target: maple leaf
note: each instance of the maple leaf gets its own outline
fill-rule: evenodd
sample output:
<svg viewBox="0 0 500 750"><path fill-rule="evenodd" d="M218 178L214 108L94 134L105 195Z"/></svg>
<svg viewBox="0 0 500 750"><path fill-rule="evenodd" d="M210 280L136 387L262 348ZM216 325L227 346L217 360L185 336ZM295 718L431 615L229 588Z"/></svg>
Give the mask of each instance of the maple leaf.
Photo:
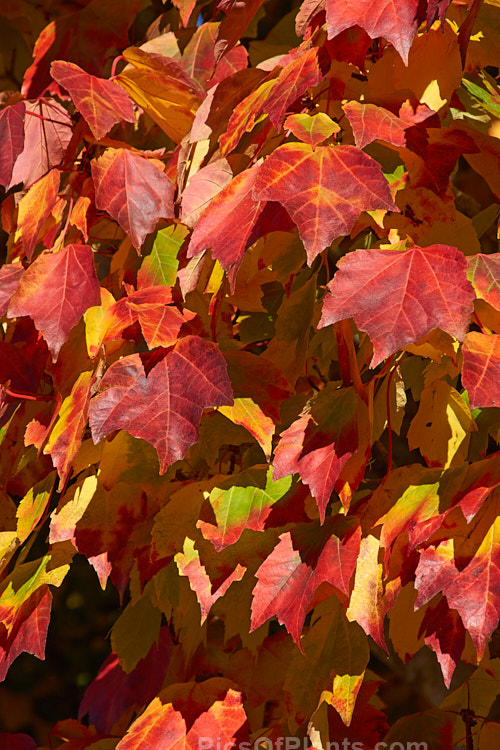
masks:
<svg viewBox="0 0 500 750"><path fill-rule="evenodd" d="M187 26L192 12L196 4L196 0L173 0L174 5L179 9L182 22L184 26Z"/></svg>
<svg viewBox="0 0 500 750"><path fill-rule="evenodd" d="M30 316L38 330L42 333L55 361L72 328L77 324L88 307L99 304L100 298L99 285L94 267L92 250L89 245L67 245L57 253L45 253L39 256L23 274L11 299L8 311L8 317Z"/></svg>
<svg viewBox="0 0 500 750"><path fill-rule="evenodd" d="M304 0L300 7L295 20L295 28L298 36L305 36L309 26L318 14L325 11L326 0Z"/></svg>
<svg viewBox="0 0 500 750"><path fill-rule="evenodd" d="M199 750L202 740L210 739L212 745L219 741L230 748L234 745L237 732L243 727L247 719L245 711L243 707L241 694L233 689L228 689L223 700L218 700L213 703L208 710L199 715L193 723L186 737L186 750Z"/></svg>
<svg viewBox="0 0 500 750"><path fill-rule="evenodd" d="M356 146L362 148L376 140L382 140L397 146L406 146L406 130L423 121L434 114L426 105L419 105L415 112L408 102L401 107L398 117L387 109L371 104L366 104L353 101L345 104L343 108L353 130Z"/></svg>
<svg viewBox="0 0 500 750"><path fill-rule="evenodd" d="M372 513L382 527L380 538L381 545L385 548L385 566L389 565L391 547L404 534L408 534L408 550L412 551L422 540L421 535L426 539L430 533L439 527L444 519L439 513L440 498L439 493L439 471L422 468L417 471L412 465L411 471L406 467L402 467L392 472L384 488L376 491L373 496ZM386 497L391 497L392 505L387 510ZM386 512L378 513L379 503Z"/></svg>
<svg viewBox="0 0 500 750"><path fill-rule="evenodd" d="M402 252L395 250L357 250L338 261L339 269L328 286L329 292L325 300L319 327L323 327L349 317L353 318L359 329L368 332L374 348L371 366L375 366L399 349L422 338L434 328L440 328L463 341L469 323L474 296L473 290L466 277L466 258L455 248L443 245L433 245L425 248L416 247Z"/></svg>
<svg viewBox="0 0 500 750"><path fill-rule="evenodd" d="M191 588L195 593L200 606L201 614L201 624L204 623L214 603L221 597L222 597L234 581L240 581L245 573L246 568L238 564L231 574L223 581L216 591L212 591L212 584L210 578L200 560L199 554L197 549L195 549L193 540L187 537L184 541L183 551L175 555L174 559L177 565L180 575L187 577Z"/></svg>
<svg viewBox="0 0 500 750"><path fill-rule="evenodd" d="M242 705L240 693L229 688L223 700L215 701L208 710L200 714L192 723L188 732L182 713L174 709L172 703L162 704L158 697L154 698L141 715L133 722L124 738L117 745L118 750L136 750L140 747L149 750L160 746L166 750L193 750L200 747L201 741L222 742L230 747L234 744L235 734L246 721L246 715Z"/></svg>
<svg viewBox="0 0 500 750"><path fill-rule="evenodd" d="M145 257L137 274L137 285L139 289L161 285L169 287L174 286L176 280L178 264L177 256L188 233L187 227L175 224L158 231L150 255Z"/></svg>
<svg viewBox="0 0 500 750"><path fill-rule="evenodd" d="M120 225L130 237L135 247L139 250L148 234L154 230L159 218L173 218L173 186L171 180L155 165L138 154L122 148L108 149L99 157L91 162L92 176L96 190L96 206L108 212Z"/></svg>
<svg viewBox="0 0 500 750"><path fill-rule="evenodd" d="M357 559L354 586L346 613L348 620L357 622L363 629L367 635L371 635L374 640L383 650L387 651L384 634L384 623L385 609L382 600L382 587L383 565L378 560L380 545L380 541L372 535L362 538Z"/></svg>
<svg viewBox="0 0 500 750"><path fill-rule="evenodd" d="M156 747L161 747L167 750L182 750L185 746L186 724L181 714L173 708L172 704L163 705L158 697L155 697L138 718L132 723L124 737L118 742L117 750L137 750L141 748L152 750Z"/></svg>
<svg viewBox="0 0 500 750"><path fill-rule="evenodd" d="M375 692L380 685L379 681L369 681L365 679L358 692L352 718L348 728L343 722L338 712L328 712L328 724L336 736L342 736L354 743L371 747L375 747L377 742L386 735L389 728L386 713L375 707L371 701Z"/></svg>
<svg viewBox="0 0 500 750"><path fill-rule="evenodd" d="M434 21L439 17L439 18L443 24L447 9L450 4L451 0L426 0L427 8L427 13L426 17L427 23L428 28L430 28Z"/></svg>
<svg viewBox="0 0 500 750"><path fill-rule="evenodd" d="M186 310L184 314L180 312L174 307L169 305L172 301L172 294L170 289L165 286L145 288L129 292L128 296L119 300L107 308L101 320L102 332L102 342L118 338L125 329L138 321L149 349L159 346L167 347L175 344L182 326L194 316Z"/></svg>
<svg viewBox="0 0 500 750"><path fill-rule="evenodd" d="M190 750L244 745L249 736L280 747L291 734L320 749L338 737L370 747L416 741L449 748L464 737L462 707L486 717L496 694L495 660L479 670L439 707L395 720L395 698L367 672L369 634L384 649L387 630L404 664L425 643L434 651L448 686L458 662L471 663L491 644L500 611L498 419L500 272L497 248L500 90L489 72L499 66L495 6L474 0L470 9L449 0L304 0L300 3L218 0L211 9L191 0L149 4L143 13L138 0L97 0L40 4L14 0L1 9L7 28L4 78L13 89L0 95L1 222L6 248L0 270L0 469L0 677L21 651L43 657L51 589L63 581L76 552L87 559L103 589L110 578L119 598L110 656L85 695L79 714L88 712L90 727L69 718L50 731L72 750L102 747ZM496 727L489 722L477 733L479 745L495 745ZM32 750L30 738L2 734L0 744ZM65 627L56 620L52 647L65 640ZM97 608L86 598L87 621L98 625ZM75 578L70 575L64 595L71 604ZM411 463L415 450L430 467ZM379 710L378 687L388 706ZM49 546L41 561L31 554ZM272 617L285 627L266 627Z"/></svg>
<svg viewBox="0 0 500 750"><path fill-rule="evenodd" d="M207 207L209 202L232 180L233 176L230 166L226 159L218 159L204 167L193 175L190 179L182 194L182 219L183 223L190 227L194 227L199 219L200 215Z"/></svg>
<svg viewBox="0 0 500 750"><path fill-rule="evenodd" d="M275 425L272 419L265 415L259 405L255 403L249 398L236 398L234 402L233 406L225 406L219 407L219 412L236 424L242 425L254 437L261 447L268 461L271 456L272 444L272 440L275 430Z"/></svg>
<svg viewBox="0 0 500 750"><path fill-rule="evenodd" d="M363 681L363 676L369 660L369 648L367 638L360 626L347 620L343 607L335 597L330 597L315 607L311 627L302 640L304 654L295 652L287 672L284 687L286 708L294 728L300 726L311 714L317 706L317 696L335 707L346 726L350 725L357 695Z"/></svg>
<svg viewBox="0 0 500 750"><path fill-rule="evenodd" d="M446 750L452 750L454 744L454 722L449 713L434 709L431 709L398 719L391 727L385 736L388 745L398 742L400 738L406 742L423 741L429 746L437 745Z"/></svg>
<svg viewBox="0 0 500 750"><path fill-rule="evenodd" d="M0 633L0 681L4 680L12 662L23 652L31 653L39 659L45 659L45 646L51 610L52 596L47 586L42 586L26 601L20 606L16 613L16 618L9 633L3 626Z"/></svg>
<svg viewBox="0 0 500 750"><path fill-rule="evenodd" d="M491 255L478 254L467 258L468 264L468 278L475 290L477 297L486 301L496 309L500 311L500 253L495 253Z"/></svg>
<svg viewBox="0 0 500 750"><path fill-rule="evenodd" d="M469 401L471 409L500 405L500 396L498 375L500 371L500 335L496 334L488 335L476 332L471 332L466 335L462 349L463 353L463 363L462 372L463 384L469 395Z"/></svg>
<svg viewBox="0 0 500 750"><path fill-rule="evenodd" d="M344 502L348 505L350 497L348 474L345 470L347 464L358 448L358 422L357 417L358 397L353 389L338 391L327 387L321 394L316 408L319 427L315 426L314 410L312 420L309 415L302 416L283 432L276 450L273 465L273 473L275 480L290 474L298 473L303 481L309 488L318 505L321 522L324 522L327 505L334 490L343 497ZM355 488L361 479L360 475L350 482Z"/></svg>
<svg viewBox="0 0 500 750"><path fill-rule="evenodd" d="M24 136L25 102L20 102L6 107L0 113L0 140L4 145L0 153L0 184L4 186L8 185L11 181L12 172L15 162L24 149Z"/></svg>
<svg viewBox="0 0 500 750"><path fill-rule="evenodd" d="M298 227L300 236L305 246L309 265L313 262L314 258L336 238L349 233L363 210L381 209L398 211L390 195L389 187L377 162L359 150L350 146L318 147L314 150L308 144L290 143L279 147L265 160L256 179L253 193L256 199L277 201L284 206Z"/></svg>
<svg viewBox="0 0 500 750"><path fill-rule="evenodd" d="M136 354L125 357L112 365L100 382L98 395L91 400L90 411L90 424L95 444L107 434L117 429L125 429L133 436L144 439L156 448L160 462L160 474L164 473L169 465L184 456L188 448L197 441L200 419L204 408L233 403L231 388L227 375L225 362L216 345L194 336L189 336L180 340L174 350L170 352L146 374L140 356Z"/></svg>
<svg viewBox="0 0 500 750"><path fill-rule="evenodd" d="M472 560L460 571L456 568L452 539L444 541L436 547L430 547L421 552L415 578L415 586L418 591L415 607L420 607L431 599L436 593L441 592L445 595L450 608L458 611L464 625L469 632L478 654L478 659L482 658L487 641L493 631L497 627L500 611L499 585L500 581L500 558L498 540L500 529L500 519L497 518L489 528Z"/></svg>
<svg viewBox="0 0 500 750"><path fill-rule="evenodd" d="M129 95L158 125L166 134L176 142L180 142L189 130L201 100L203 93L198 84L192 80L179 63L162 55L148 52L139 48L131 47L123 51L123 56L130 64L114 80L127 91Z"/></svg>
<svg viewBox="0 0 500 750"><path fill-rule="evenodd" d="M39 233L47 219L50 215L58 197L60 182L60 175L57 169L53 169L43 177L33 184L26 194L20 199L18 210L18 224L21 231L25 253L30 262L38 239Z"/></svg>
<svg viewBox="0 0 500 750"><path fill-rule="evenodd" d="M217 551L221 550L237 541L245 529L251 529L255 531L263 531L265 527L265 522L271 512L272 506L282 498L290 489L292 482L290 478L273 481L271 475L271 470L266 471L254 468L230 478L218 484L210 493L208 498L215 514L216 525L201 520L196 523L205 538L212 542Z"/></svg>
<svg viewBox="0 0 500 750"><path fill-rule="evenodd" d="M0 269L0 317L6 315L11 298L17 287L24 272L23 266L20 263L3 265Z"/></svg>
<svg viewBox="0 0 500 750"><path fill-rule="evenodd" d="M145 658L153 645L158 642L161 623L161 612L151 598L149 592L145 592L134 602L130 602L122 612L114 624L111 633L111 648L120 655L120 664L125 672L129 673L135 669L140 661Z"/></svg>
<svg viewBox="0 0 500 750"><path fill-rule="evenodd" d="M58 166L62 161L72 136L72 122L67 112L58 104L54 101L39 100L34 102L25 102L24 127L24 139L23 148L14 163L11 178L7 188L23 182L25 188L29 187L53 168Z"/></svg>
<svg viewBox="0 0 500 750"><path fill-rule="evenodd" d="M159 502L151 491L149 497L143 489L143 482L139 487L135 480L125 483L119 481L106 490L97 482L95 477L88 477L72 487L63 506L55 510L51 517L50 532L50 543L69 541L80 553L86 556L96 571L103 590L109 577L120 592L124 592L132 567L136 565L141 574L148 570L149 556L147 552L152 519L159 510ZM120 440L118 435L110 445L111 460L115 462L121 450L125 452L130 448L125 439ZM147 461L152 464L152 455L141 449L134 440L137 459L136 467ZM122 544L125 537L129 540L127 545Z"/></svg>
<svg viewBox="0 0 500 750"><path fill-rule="evenodd" d="M64 88L68 91L75 105L87 122L95 138L99 141L118 122L123 119L129 122L135 122L135 114L132 102L126 93L113 81L100 78L89 74L73 63L59 60L52 63L50 68L52 77Z"/></svg>
<svg viewBox="0 0 500 750"><path fill-rule="evenodd" d="M215 42L220 24L211 22L202 24L198 27L183 51L180 63L189 75L202 86L206 89L220 82L234 73L247 67L248 52L240 43L231 49L216 65L215 58Z"/></svg>
<svg viewBox="0 0 500 750"><path fill-rule="evenodd" d="M466 632L459 615L455 610L449 609L443 596L435 607L430 606L426 609L419 633L425 633L424 640L435 652L442 671L445 685L449 688L454 671L461 658L465 645Z"/></svg>
<svg viewBox="0 0 500 750"><path fill-rule="evenodd" d="M279 404L287 399L293 392L292 387L278 366L262 355L258 356L247 351L228 351L223 353L228 366L228 371L235 398L242 398L249 397L262 408L263 412L272 419L274 423L280 423L280 415Z"/></svg>
<svg viewBox="0 0 500 750"><path fill-rule="evenodd" d="M72 556L63 551L59 558L56 553L53 560L49 554L42 558L17 566L11 575L4 579L0 596L0 680L3 680L10 665L17 656L24 651L35 654L38 658L43 659L52 598L48 584L60 586L70 568L68 562Z"/></svg>
<svg viewBox="0 0 500 750"><path fill-rule="evenodd" d="M84 372L79 376L72 389L70 394L62 403L59 412L57 421L52 430L48 441L44 448L44 453L51 455L53 463L58 471L60 479L60 488L63 487L71 470L71 464L76 455L81 444L83 430L87 421L90 392L94 379L93 372Z"/></svg>
<svg viewBox="0 0 500 750"><path fill-rule="evenodd" d="M18 506L16 514L17 518L17 534L20 542L24 542L36 527L44 513L51 496L54 484L52 473L50 475L39 482L29 490Z"/></svg>
<svg viewBox="0 0 500 750"><path fill-rule="evenodd" d="M324 49L312 48L297 56L293 56L291 61L283 67L272 87L267 99L262 106L263 111L267 112L271 122L277 131L279 131L285 114L293 102L301 97L307 89L315 87L325 76L328 71L330 63L329 57Z"/></svg>
<svg viewBox="0 0 500 750"><path fill-rule="evenodd" d="M189 136L191 143L196 143L206 138L217 139L225 133L228 125L227 121L232 115L238 104L248 95L253 92L256 86L266 78L266 73L258 69L246 69L235 73L212 87L208 92L202 104L196 113ZM225 149L221 149L223 156Z"/></svg>
<svg viewBox="0 0 500 750"><path fill-rule="evenodd" d="M237 98L227 126L227 130L220 136L221 153L225 156L235 149L245 132L250 132L253 128L257 119L262 112L264 104L269 101L269 97L275 81L269 80L266 76L263 82L259 76L253 83L261 83L255 89L254 85L250 85L250 91L246 97L242 99L241 94ZM205 134L205 128L200 128L201 131L199 135ZM194 135L199 131L193 126ZM226 86L221 86L222 90Z"/></svg>
<svg viewBox="0 0 500 750"><path fill-rule="evenodd" d="M277 616L279 622L284 625L297 644L301 648L300 637L308 607L315 591L321 583L326 581L340 590L343 594L348 595L351 576L356 564L356 558L359 548L359 534L354 533L349 540L342 542L334 535L327 537L322 550L314 562L302 559L299 549L295 548L290 531L280 535L280 541L255 573L258 580L253 593L251 629L255 630L272 616Z"/></svg>
<svg viewBox="0 0 500 750"><path fill-rule="evenodd" d="M296 55L284 66L275 79L266 80L256 89L238 104L230 118L227 131L221 139L222 154L226 154L233 150L241 139L245 132L250 132L262 112L267 113L274 128L279 132L285 114L297 99L301 97L308 89L317 85L325 76L328 70L329 60L325 50L314 48Z"/></svg>
<svg viewBox="0 0 500 750"><path fill-rule="evenodd" d="M315 115L310 115L305 114L297 114L288 116L283 124L284 129L288 129L301 141L314 147L334 134L340 131L340 126L324 113L319 113Z"/></svg>
<svg viewBox="0 0 500 750"><path fill-rule="evenodd" d="M458 157L465 153L469 154L477 151L477 145L466 133L458 129L446 128L433 128L427 127L427 143L411 150L407 147L400 150L401 156L407 168L409 177L414 187L426 187L432 190L439 196L444 196L448 187L450 175L456 164Z"/></svg>
<svg viewBox="0 0 500 750"><path fill-rule="evenodd" d="M365 30L371 38L384 37L391 42L405 63L408 64L408 56L412 42L417 32L418 25L417 16L419 5L418 0L378 0L375 4L370 0L360 0L355 4L347 3L343 0L326 0L326 14L328 38L333 39L344 30L354 26L358 26Z"/></svg>
<svg viewBox="0 0 500 750"><path fill-rule="evenodd" d="M457 465L466 458L471 433L477 430L477 426L471 416L468 408L458 392L447 383L438 379L433 384L422 391L419 409L411 424L407 434L408 444L412 451L417 446L429 466L441 466L445 468Z"/></svg>
<svg viewBox="0 0 500 750"><path fill-rule="evenodd" d="M260 168L258 164L239 174L214 197L200 217L192 234L187 254L190 259L211 248L212 256L219 261L223 269L228 272L232 290L234 288L236 275L240 266L253 228L262 209L262 202L253 196L253 190Z"/></svg>

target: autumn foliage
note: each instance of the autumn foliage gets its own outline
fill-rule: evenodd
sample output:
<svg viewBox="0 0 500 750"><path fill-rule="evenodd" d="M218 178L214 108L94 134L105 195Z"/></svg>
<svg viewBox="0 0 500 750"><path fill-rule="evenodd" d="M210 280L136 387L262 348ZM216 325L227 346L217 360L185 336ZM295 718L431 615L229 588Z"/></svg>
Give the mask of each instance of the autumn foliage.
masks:
<svg viewBox="0 0 500 750"><path fill-rule="evenodd" d="M291 737L320 750L337 741L372 749L379 743L425 742L433 750L500 747L500 656L498 623L500 615L500 166L500 6L497 0L238 0L45 0L2 3L0 130L2 261L0 269L0 678L7 681L23 653L44 660L54 601L84 558L98 595L118 592L108 656L80 687L78 716L59 715L49 733L20 724L0 734L1 750L28 750L47 745L74 750L224 750L267 737L272 747ZM390 694L424 658L434 676L434 692L398 706Z"/></svg>

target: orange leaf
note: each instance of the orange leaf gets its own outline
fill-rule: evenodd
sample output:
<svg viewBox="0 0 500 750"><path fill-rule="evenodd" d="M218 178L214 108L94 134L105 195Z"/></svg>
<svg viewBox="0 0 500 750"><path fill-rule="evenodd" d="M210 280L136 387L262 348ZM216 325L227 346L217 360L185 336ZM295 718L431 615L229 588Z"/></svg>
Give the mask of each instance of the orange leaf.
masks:
<svg viewBox="0 0 500 750"><path fill-rule="evenodd" d="M123 739L118 742L115 750L166 750L184 750L185 746L186 724L181 714L173 708L172 704L163 705L158 697L155 697L140 716L132 723Z"/></svg>
<svg viewBox="0 0 500 750"><path fill-rule="evenodd" d="M51 433L48 441L44 449L44 454L50 454L54 465L57 469L60 479L60 489L64 486L65 482L71 471L71 464L77 453L81 444L83 430L87 422L91 386L94 380L94 374L90 372L82 372L72 388L70 395L63 402L60 409L58 419Z"/></svg>
<svg viewBox="0 0 500 750"><path fill-rule="evenodd" d="M30 262L38 239L39 233L50 214L57 200L60 182L59 170L53 169L32 185L19 203L18 225L21 231L26 256Z"/></svg>

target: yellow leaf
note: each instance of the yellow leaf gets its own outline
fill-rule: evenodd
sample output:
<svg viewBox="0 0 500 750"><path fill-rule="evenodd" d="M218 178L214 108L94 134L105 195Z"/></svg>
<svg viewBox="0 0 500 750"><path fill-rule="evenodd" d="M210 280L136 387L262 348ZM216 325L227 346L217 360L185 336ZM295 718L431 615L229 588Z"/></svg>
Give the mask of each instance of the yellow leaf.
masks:
<svg viewBox="0 0 500 750"><path fill-rule="evenodd" d="M271 456L272 444L272 438L274 434L275 428L274 422L268 417L264 413L260 407L251 398L235 398L233 406L223 406L218 409L222 414L234 423L245 427L248 431L257 441L262 448L267 459L269 460Z"/></svg>
<svg viewBox="0 0 500 750"><path fill-rule="evenodd" d="M16 512L17 520L17 534L21 543L26 540L38 523L44 512L50 497L54 483L54 476L51 472L46 478L30 489L20 503Z"/></svg>
<svg viewBox="0 0 500 750"><path fill-rule="evenodd" d="M327 702L335 707L346 726L350 725L357 695L363 681L364 672L360 675L352 675L348 674L340 675L335 675L333 683L333 688L331 693L328 692L328 697ZM325 692L322 697L326 699Z"/></svg>
<svg viewBox="0 0 500 750"><path fill-rule="evenodd" d="M360 551L357 561L354 586L346 614L348 620L358 622L365 632L373 637L380 646L385 649L384 628L384 613L381 606L383 565L378 562L378 558L380 547L380 541L371 535L361 540Z"/></svg>
<svg viewBox="0 0 500 750"><path fill-rule="evenodd" d="M442 380L436 380L422 390L419 409L410 426L407 437L410 451L418 447L429 466L441 466L445 469L466 461L471 432L478 430L467 406L456 390L446 382Z"/></svg>
<svg viewBox="0 0 500 750"><path fill-rule="evenodd" d="M123 52L123 56L133 67L127 66L114 80L124 88L132 98L157 124L172 140L178 144L190 129L196 112L201 102L201 93L196 85L176 62L160 55L148 53L138 48L130 47Z"/></svg>
<svg viewBox="0 0 500 750"><path fill-rule="evenodd" d="M76 525L83 516L90 502L98 490L103 493L102 488L98 487L96 476L90 476L85 478L82 482L75 485L64 495L65 499L69 497L62 507L58 507L51 515L51 519L49 537L50 544L61 541L69 540L73 540Z"/></svg>
<svg viewBox="0 0 500 750"><path fill-rule="evenodd" d="M88 308L84 315L86 342L87 350L90 358L96 357L101 347L109 323L109 319L105 312L116 302L113 296L107 289L101 287L101 305Z"/></svg>

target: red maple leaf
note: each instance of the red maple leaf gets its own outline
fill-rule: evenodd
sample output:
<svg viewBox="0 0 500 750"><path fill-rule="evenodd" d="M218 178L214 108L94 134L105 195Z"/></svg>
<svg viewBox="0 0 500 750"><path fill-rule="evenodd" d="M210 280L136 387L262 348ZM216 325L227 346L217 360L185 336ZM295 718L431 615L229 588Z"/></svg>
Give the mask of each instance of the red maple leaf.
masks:
<svg viewBox="0 0 500 750"><path fill-rule="evenodd" d="M239 174L214 197L200 217L193 232L188 250L188 257L194 257L207 249L211 249L212 255L228 273L232 288L234 288L236 275L249 242L249 238L262 209L262 202L254 197L253 190L260 166L256 165Z"/></svg>
<svg viewBox="0 0 500 750"><path fill-rule="evenodd" d="M422 551L415 578L415 586L419 592L415 606L418 607L427 602L436 594L441 592L446 596L449 607L457 610L475 645L479 659L481 659L487 642L493 631L497 626L500 615L500 548L498 542L500 525L498 517L486 534L475 555L462 570L458 570L453 555L453 539L447 540L436 547L430 547Z"/></svg>
<svg viewBox="0 0 500 750"><path fill-rule="evenodd" d="M383 140L398 146L406 146L406 130L425 120L434 114L426 105L419 105L415 112L408 102L402 106L398 116L384 108L373 104L367 104L353 101L344 105L343 109L353 129L356 146L362 148L376 140Z"/></svg>
<svg viewBox="0 0 500 750"><path fill-rule="evenodd" d="M160 474L164 473L169 465L184 456L188 448L197 441L201 415L204 408L233 404L233 400L225 362L216 345L194 336L189 336L184 339L146 374L139 353L127 356L115 363L108 369L99 386L99 394L90 401L90 422L93 438L95 443L114 430L125 429L132 435L150 442L157 450L160 462Z"/></svg>
<svg viewBox="0 0 500 750"><path fill-rule="evenodd" d="M496 253L489 255L480 253L467 258L468 264L468 277L472 284L478 298L486 301L496 309L500 311L500 253Z"/></svg>
<svg viewBox="0 0 500 750"><path fill-rule="evenodd" d="M383 37L393 44L407 65L411 45L417 31L418 25L417 15L419 7L419 0L363 0L359 0L355 3L349 3L344 0L326 0L326 13L328 36L331 40L344 30L354 26L358 26L365 30L372 39Z"/></svg>
<svg viewBox="0 0 500 750"><path fill-rule="evenodd" d="M258 582L253 591L252 614L251 626L253 631L274 615L281 622L300 647L300 637L306 614L314 593L320 584L326 581L348 597L351 577L356 565L356 558L359 551L360 535L358 531L342 542L334 535L327 536L322 549L310 550L302 552L292 538L291 533L287 532L280 536L280 541L255 573ZM316 540L316 546L321 548L321 544Z"/></svg>
<svg viewBox="0 0 500 750"><path fill-rule="evenodd" d="M264 162L257 177L253 192L256 199L276 201L284 206L298 227L300 236L306 249L309 263L337 237L349 233L362 212L366 210L382 209L399 211L391 197L388 185L377 162L358 149L351 146L331 146L314 148L304 143L290 143L277 148Z"/></svg>
<svg viewBox="0 0 500 750"><path fill-rule="evenodd" d="M23 266L20 263L3 265L0 269L0 317L6 315L11 298L17 287L24 272Z"/></svg>
<svg viewBox="0 0 500 750"><path fill-rule="evenodd" d="M485 334L477 332L469 332L465 337L462 349L463 357L462 377L464 386L468 392L471 409L500 405L500 334Z"/></svg>
<svg viewBox="0 0 500 750"><path fill-rule="evenodd" d="M12 662L23 652L30 653L41 659L45 659L45 646L51 610L52 596L48 586L44 585L37 589L19 608L14 614L14 619L8 632L2 623L0 627L0 681L3 681ZM6 612L1 612L2 620Z"/></svg>
<svg viewBox="0 0 500 750"><path fill-rule="evenodd" d="M52 63L51 68L51 75L60 85L68 91L75 105L86 120L94 136L98 140L108 133L112 126L122 119L134 123L135 115L133 103L125 91L113 81L100 78L87 73L74 63L59 60Z"/></svg>
<svg viewBox="0 0 500 750"><path fill-rule="evenodd" d="M368 332L374 347L371 367L375 366L399 349L422 338L434 328L440 328L463 341L469 323L473 304L474 292L466 277L466 259L456 248L443 245L433 245L425 248L416 247L402 252L395 250L357 250L338 261L339 269L328 286L329 292L325 299L320 328L352 316L359 329Z"/></svg>
<svg viewBox="0 0 500 750"><path fill-rule="evenodd" d="M139 250L148 234L154 230L160 217L167 218L173 217L173 186L170 178L149 160L127 149L106 149L102 156L92 162L92 176L96 191L96 206L108 212L120 225L130 237L135 247Z"/></svg>
<svg viewBox="0 0 500 750"><path fill-rule="evenodd" d="M72 328L77 324L86 310L91 306L100 304L100 289L94 266L92 249L86 245L69 245L56 253L45 253L39 256L23 274L11 299L8 312L8 317L16 317L28 315L32 318L37 329L42 333L55 361Z"/></svg>
<svg viewBox="0 0 500 750"><path fill-rule="evenodd" d="M25 102L19 102L16 104L8 106L0 112L0 142L4 145L0 151L0 184L6 187L10 182L14 165L18 157L22 153L24 146L24 132Z"/></svg>
<svg viewBox="0 0 500 750"><path fill-rule="evenodd" d="M68 145L72 137L72 121L65 109L53 100L39 100L25 103L24 128L24 139L23 148L14 163L8 188L22 182L25 188L29 187L53 168L59 166L63 159Z"/></svg>

